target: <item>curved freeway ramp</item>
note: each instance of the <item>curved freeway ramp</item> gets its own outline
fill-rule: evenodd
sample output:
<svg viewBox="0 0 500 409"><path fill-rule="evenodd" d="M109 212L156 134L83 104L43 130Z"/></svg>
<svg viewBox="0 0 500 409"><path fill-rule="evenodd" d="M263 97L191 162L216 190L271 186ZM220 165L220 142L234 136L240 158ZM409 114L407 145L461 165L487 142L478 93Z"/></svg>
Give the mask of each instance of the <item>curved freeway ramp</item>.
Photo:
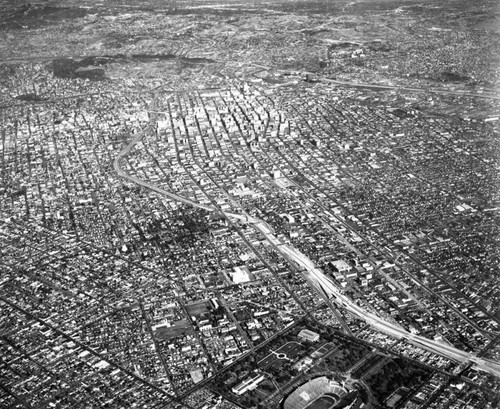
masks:
<svg viewBox="0 0 500 409"><path fill-rule="evenodd" d="M363 320L368 324L378 330L396 338L402 338L415 345L458 362L465 363L472 362L478 369L500 377L500 363L491 360L478 357L472 354L409 332L400 326L386 320L360 308L357 304L341 293L333 283L321 270L317 268L311 260L297 249L280 241L273 233L271 227L264 221L246 215L225 212L213 206L203 205L188 198L183 197L141 180L134 176L130 175L120 168L120 162L144 136L145 131L139 133L132 140L116 157L113 163L114 169L120 177L130 182L169 198L206 211L219 213L226 217L240 220L250 224L265 237L268 242L286 259L294 262L303 268L308 274L308 278L317 284L315 290L319 292L323 291L353 314Z"/></svg>

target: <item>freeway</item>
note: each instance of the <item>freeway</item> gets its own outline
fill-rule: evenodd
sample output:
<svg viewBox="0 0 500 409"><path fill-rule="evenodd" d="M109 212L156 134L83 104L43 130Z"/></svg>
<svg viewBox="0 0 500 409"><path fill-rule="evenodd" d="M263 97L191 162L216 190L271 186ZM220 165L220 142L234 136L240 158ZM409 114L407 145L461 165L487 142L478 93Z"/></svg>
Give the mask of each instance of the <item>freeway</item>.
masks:
<svg viewBox="0 0 500 409"><path fill-rule="evenodd" d="M140 131L132 140L116 157L113 163L113 167L119 176L128 181L172 199L189 205L209 211L214 211L212 207L203 205L187 198L180 196L148 183L132 175L130 175L120 168L120 160L129 153L136 144L142 140L144 133Z"/></svg>
<svg viewBox="0 0 500 409"><path fill-rule="evenodd" d="M304 268L320 287L339 304L356 316L362 319L371 326L380 331L397 338L403 338L409 342L438 354L460 362L472 362L479 369L500 377L500 363L490 360L481 358L469 353L443 343L438 342L409 332L405 329L398 325L385 320L378 316L361 308L354 302L340 292L330 279L319 269L315 267L313 262L306 256L296 249L288 245L279 242L277 238L273 236L267 227L260 223L255 223L254 227L262 233L269 241L278 246L279 249L286 258L294 261Z"/></svg>
<svg viewBox="0 0 500 409"><path fill-rule="evenodd" d="M128 181L176 201L178 201L196 208L202 209L211 212L221 213L223 216L228 217L242 221L248 221L249 219L248 215L244 214L236 214L225 212L212 206L204 205L185 197L176 194L146 182L132 175L130 175L120 167L120 161L131 152L131 151L143 138L146 133L153 130L154 122L150 120L150 122L142 132L138 132L126 146L118 153L113 162L113 167L116 173L122 178ZM156 93L150 107L148 113L153 115L157 113L156 108Z"/></svg>
<svg viewBox="0 0 500 409"><path fill-rule="evenodd" d="M500 96L490 93L481 93L457 90L450 90L435 88L425 88L407 87L399 86L364 83L343 81L326 78L325 79L321 79L321 81L343 86L378 89L383 90L398 90L400 91L433 93L447 95L465 96L486 99L500 100Z"/></svg>
<svg viewBox="0 0 500 409"><path fill-rule="evenodd" d="M178 195L144 181L132 175L130 175L120 167L120 162L133 148L137 143L141 142L145 132L139 132L132 140L116 157L113 162L113 168L120 177L128 181L167 197L173 200L181 202L191 206L211 212L215 211L216 212L221 213L225 216L242 221L248 221L248 216L233 213L223 212L211 206L201 204L190 199Z"/></svg>
<svg viewBox="0 0 500 409"><path fill-rule="evenodd" d="M474 97L482 99L500 100L500 96L493 90L489 90L483 93L477 92L472 92L464 90L456 90L437 88L428 88L408 87L396 85L364 83L353 81L343 81L330 78L318 78L318 82L325 82L340 86L363 88L376 89L383 91L397 91L416 92L431 93L445 95L450 95L470 97ZM303 75L310 75L314 76L317 74L310 72L304 72Z"/></svg>
<svg viewBox="0 0 500 409"><path fill-rule="evenodd" d="M370 312L364 310L354 301L345 296L325 274L305 255L291 245L281 242L274 234L272 229L266 222L248 215L225 212L214 206L203 205L195 201L178 195L144 181L134 176L129 174L120 167L120 162L133 148L137 143L141 142L146 132L152 129L151 124L139 133L119 152L113 163L114 169L120 177L142 187L169 198L206 211L219 213L228 218L240 220L252 226L255 230L259 231L270 244L278 250L285 259L300 266L307 280L319 294L325 293L345 309L377 330L399 339L403 338L410 343L461 363L473 363L477 369L487 372L500 378L500 363L474 355L451 346L411 333L402 327Z"/></svg>

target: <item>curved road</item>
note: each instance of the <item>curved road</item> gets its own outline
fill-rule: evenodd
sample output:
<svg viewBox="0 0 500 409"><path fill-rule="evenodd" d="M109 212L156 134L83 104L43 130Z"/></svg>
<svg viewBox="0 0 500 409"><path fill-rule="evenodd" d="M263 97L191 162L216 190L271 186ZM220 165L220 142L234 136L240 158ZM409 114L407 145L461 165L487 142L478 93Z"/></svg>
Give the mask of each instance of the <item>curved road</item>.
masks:
<svg viewBox="0 0 500 409"><path fill-rule="evenodd" d="M250 224L265 237L267 241L277 249L285 259L292 261L302 267L309 280L316 284L315 290L321 293L323 291L350 312L361 319L374 328L396 338L402 338L415 345L461 363L473 363L476 368L496 376L500 378L500 363L487 359L481 358L475 355L456 348L409 332L405 329L398 325L387 321L380 317L361 308L353 301L341 293L331 280L304 254L294 247L280 241L273 233L271 228L266 222L244 214L227 213L215 207L201 204L190 199L183 197L141 180L134 176L130 175L120 168L120 162L144 136L152 126L148 126L143 132L138 133L126 147L118 154L113 163L114 169L121 178L174 200L208 211L219 213L226 217L240 220Z"/></svg>

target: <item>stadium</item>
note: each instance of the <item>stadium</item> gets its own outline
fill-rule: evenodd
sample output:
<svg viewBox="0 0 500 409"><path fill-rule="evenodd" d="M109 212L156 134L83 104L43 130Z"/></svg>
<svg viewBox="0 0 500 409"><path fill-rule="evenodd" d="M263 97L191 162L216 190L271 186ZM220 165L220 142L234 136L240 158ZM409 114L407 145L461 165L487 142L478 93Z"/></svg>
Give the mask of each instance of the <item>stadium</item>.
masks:
<svg viewBox="0 0 500 409"><path fill-rule="evenodd" d="M287 396L283 402L282 409L319 409L356 408L364 407L356 391L350 391L336 381L325 376L320 376L310 380L297 388Z"/></svg>

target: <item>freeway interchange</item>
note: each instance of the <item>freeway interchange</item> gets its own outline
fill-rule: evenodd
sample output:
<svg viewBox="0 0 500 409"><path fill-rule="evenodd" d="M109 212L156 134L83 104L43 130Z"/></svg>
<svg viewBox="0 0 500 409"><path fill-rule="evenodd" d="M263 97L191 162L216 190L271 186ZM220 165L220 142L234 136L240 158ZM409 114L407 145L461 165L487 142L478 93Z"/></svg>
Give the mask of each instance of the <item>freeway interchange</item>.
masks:
<svg viewBox="0 0 500 409"><path fill-rule="evenodd" d="M500 378L500 363L487 359L481 358L473 354L458 349L452 346L411 333L402 327L363 309L354 301L344 295L332 281L304 254L294 247L281 241L275 236L271 227L265 222L249 215L226 212L214 206L204 205L151 184L129 174L120 167L120 162L133 148L137 143L141 142L149 127L139 133L119 152L113 163L114 169L121 178L173 200L181 202L191 206L211 212L216 212L227 218L235 219L248 224L263 235L266 240L288 261L294 263L300 267L301 272L307 279L306 281L312 285L319 296L325 294L336 303L375 329L398 339L402 338L414 345L463 364L472 364L478 369L489 373Z"/></svg>

